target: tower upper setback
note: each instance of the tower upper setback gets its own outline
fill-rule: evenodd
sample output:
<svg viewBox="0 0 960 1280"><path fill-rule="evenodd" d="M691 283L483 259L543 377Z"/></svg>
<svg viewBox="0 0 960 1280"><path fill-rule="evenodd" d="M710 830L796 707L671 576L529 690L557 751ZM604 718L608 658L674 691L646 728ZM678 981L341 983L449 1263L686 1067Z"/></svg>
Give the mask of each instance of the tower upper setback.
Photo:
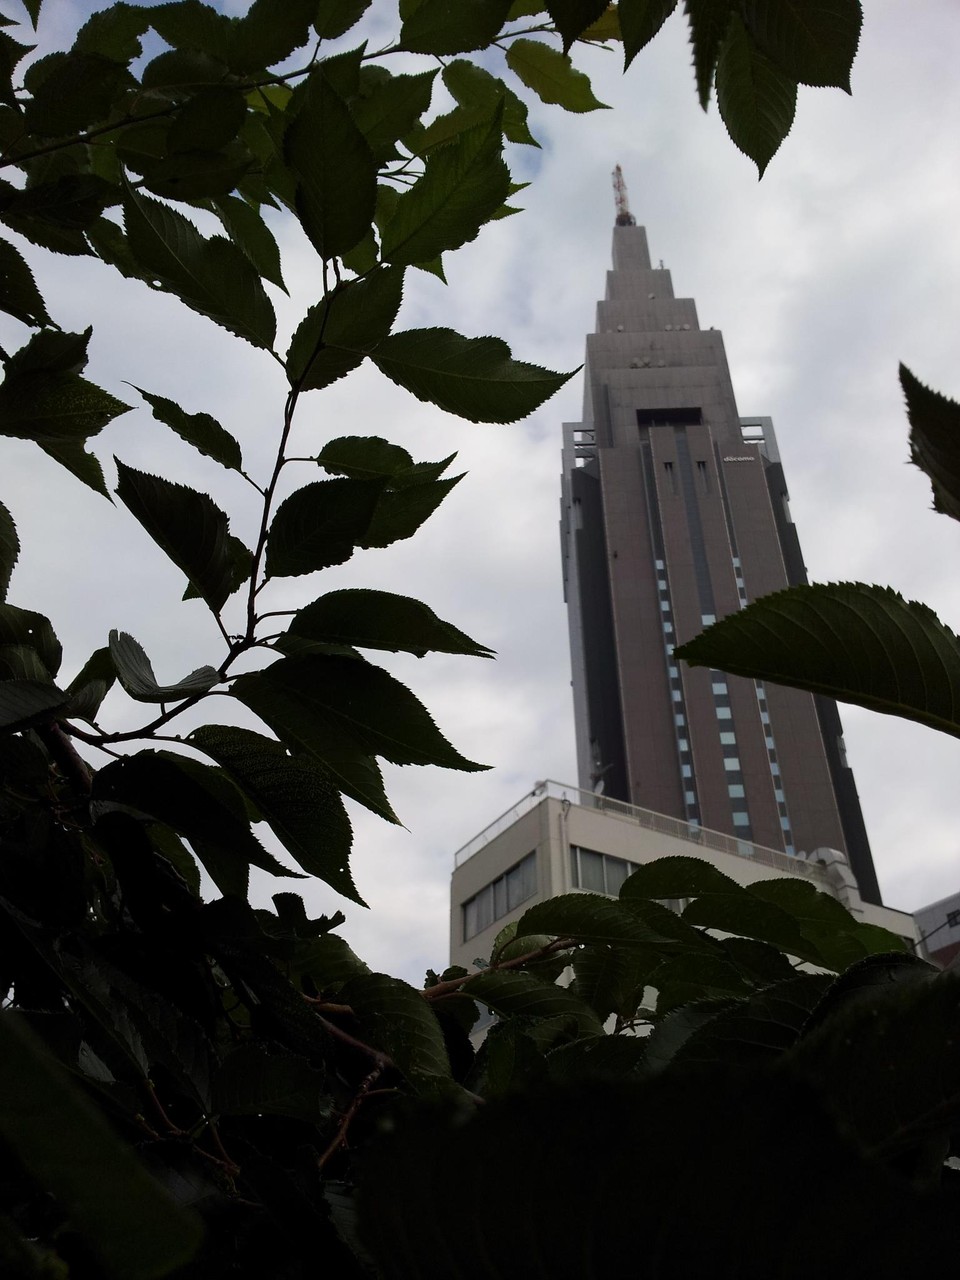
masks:
<svg viewBox="0 0 960 1280"><path fill-rule="evenodd" d="M583 422L564 426L561 532L570 633L580 786L788 853L831 847L847 854L864 900L881 902L852 773L845 763L840 718L833 700L682 664L672 651L707 625L761 596L806 579L770 418L739 418L720 332L700 329L693 300L674 297L670 271L651 265L645 229L617 219L605 299L598 304L596 331L587 338Z"/></svg>

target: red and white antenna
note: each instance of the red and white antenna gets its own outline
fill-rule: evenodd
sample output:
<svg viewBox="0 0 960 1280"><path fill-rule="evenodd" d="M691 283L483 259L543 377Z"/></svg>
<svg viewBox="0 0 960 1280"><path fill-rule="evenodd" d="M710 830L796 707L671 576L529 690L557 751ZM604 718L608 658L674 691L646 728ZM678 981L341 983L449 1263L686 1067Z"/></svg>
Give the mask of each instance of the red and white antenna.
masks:
<svg viewBox="0 0 960 1280"><path fill-rule="evenodd" d="M636 225L636 221L629 209L627 190L621 167L618 163L612 173L612 182L615 194L615 200L617 212L615 222L616 226L629 226Z"/></svg>

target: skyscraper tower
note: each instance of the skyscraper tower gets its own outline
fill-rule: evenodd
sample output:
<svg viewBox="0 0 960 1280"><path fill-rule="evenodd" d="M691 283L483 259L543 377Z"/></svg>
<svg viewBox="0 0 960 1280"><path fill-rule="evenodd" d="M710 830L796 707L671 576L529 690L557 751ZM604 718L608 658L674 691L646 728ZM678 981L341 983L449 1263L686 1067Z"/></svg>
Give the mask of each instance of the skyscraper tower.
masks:
<svg viewBox="0 0 960 1280"><path fill-rule="evenodd" d="M846 854L865 901L881 900L852 773L847 766L837 705L830 699L679 663L673 649L750 600L807 580L770 418L739 418L720 332L700 329L693 300L674 297L670 271L651 265L645 230L634 224L619 169L614 173L617 213L605 299L598 304L596 331L587 338L583 422L564 426L561 535L570 632L579 786L788 854L829 846Z"/></svg>

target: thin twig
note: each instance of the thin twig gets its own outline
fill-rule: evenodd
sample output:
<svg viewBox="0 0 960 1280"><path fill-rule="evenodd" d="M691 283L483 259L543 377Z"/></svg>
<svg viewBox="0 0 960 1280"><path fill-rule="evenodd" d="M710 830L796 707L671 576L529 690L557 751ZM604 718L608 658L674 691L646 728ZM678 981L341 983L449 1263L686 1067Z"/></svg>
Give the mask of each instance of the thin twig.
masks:
<svg viewBox="0 0 960 1280"><path fill-rule="evenodd" d="M361 1083L357 1092L343 1116L334 1137L318 1158L317 1163L318 1170L322 1170L336 1152L345 1141L348 1128L357 1111L382 1073L384 1067L377 1065L368 1074Z"/></svg>

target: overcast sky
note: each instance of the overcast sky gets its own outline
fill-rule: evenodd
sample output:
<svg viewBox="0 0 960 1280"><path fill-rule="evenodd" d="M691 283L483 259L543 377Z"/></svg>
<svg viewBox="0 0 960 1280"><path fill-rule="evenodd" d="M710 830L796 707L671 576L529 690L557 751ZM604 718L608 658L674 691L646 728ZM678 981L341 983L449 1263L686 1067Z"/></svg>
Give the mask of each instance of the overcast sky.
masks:
<svg viewBox="0 0 960 1280"><path fill-rule="evenodd" d="M704 116L696 101L684 20L678 12L623 78L618 55L586 50L576 56L610 110L578 117L536 105L531 116L543 150L510 147L513 175L532 184L518 199L527 212L496 224L448 261L448 284L411 272L400 327L447 324L470 336L492 333L508 339L517 357L563 370L579 366L608 264L614 210L609 171L622 163L636 220L647 226L652 255L672 270L676 294L696 298L701 326L722 329L740 413L773 416L811 579L875 581L931 604L949 626L960 625L960 526L932 512L927 480L907 463L907 426L896 374L902 358L924 382L960 397L957 314L960 303L960 177L957 170L960 26L956 0L870 0L852 91L800 89L797 124L763 179L729 141L714 107ZM372 911L354 908L320 885L303 889L311 910L346 908L346 938L371 965L419 982L426 966L445 966L453 852L545 777L575 782L569 667L557 534L560 423L580 417L579 377L521 426L473 426L417 402L366 367L301 405L297 452L309 453L334 434L382 433L425 460L457 451L465 478L416 538L309 579L285 579L270 588L270 608L290 608L336 586L372 586L412 594L500 654L496 662L451 657L391 658L383 663L415 690L462 753L493 766L485 775L386 766L388 790L405 828L391 828L355 806L354 876ZM48 613L64 644L67 681L114 626L133 633L149 651L162 682L222 656L217 634L201 603L179 604L183 581L129 514L87 491L28 443L4 440L0 493L15 515L24 547L9 599ZM283 406L284 385L272 360L185 309L94 262L30 253L51 313L66 328L95 324L88 376L136 406L130 382L216 416L242 440L248 470L264 474ZM840 709L886 903L911 909L960 889L956 798L960 742L930 730L849 707ZM112 476L111 456L215 493L241 537L253 538L256 518L247 487L184 446L142 407L112 423L93 446ZM289 220L276 219L293 301L277 298L282 328L289 332L320 292L318 261ZM40 33L69 35L98 3L45 0ZM132 727L139 712L123 695L111 695L103 720ZM28 331L11 320L0 324L3 346L22 344ZM374 0L371 20L379 27L393 6ZM257 893L291 887L258 876ZM211 719L226 718L228 703L213 701Z"/></svg>

